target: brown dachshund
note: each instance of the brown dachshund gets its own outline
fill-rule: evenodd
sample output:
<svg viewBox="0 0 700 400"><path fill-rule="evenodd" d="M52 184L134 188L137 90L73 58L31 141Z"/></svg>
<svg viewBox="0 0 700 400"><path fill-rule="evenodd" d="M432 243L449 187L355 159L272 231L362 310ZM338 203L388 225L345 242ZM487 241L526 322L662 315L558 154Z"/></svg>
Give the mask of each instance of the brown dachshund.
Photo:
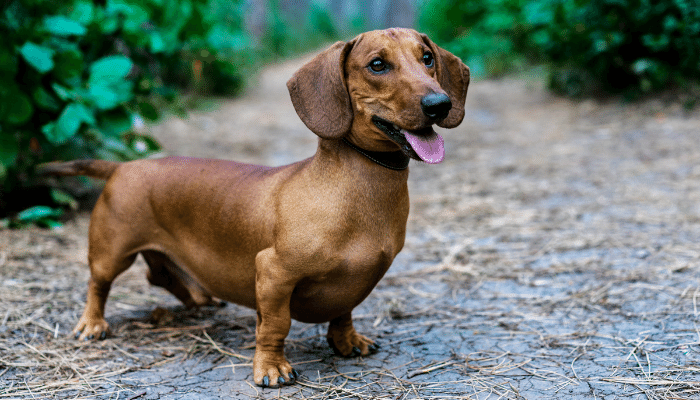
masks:
<svg viewBox="0 0 700 400"><path fill-rule="evenodd" d="M306 323L330 322L326 339L337 353L344 356L367 355L378 349L374 342L353 330L351 311L370 294L404 244L409 205L407 182L409 158L437 164L444 158L443 140L432 128L433 123L449 129L461 124L470 76L468 68L457 57L435 45L429 38L407 28L367 32L348 42L338 42L303 66L288 82L292 103L305 125L321 138L315 156L293 164L274 168L217 160L178 157L118 163L88 159L47 165L44 172L59 175L85 175L108 180L93 212L89 232L89 265L91 270L85 310L73 333L80 339L103 339L109 330L104 317L104 307L112 281L129 267L140 252L149 266L148 281L168 290L189 307L211 304L214 297L257 309L256 349L254 359L254 382L264 387L294 383L298 375L285 358L283 348L292 318Z"/></svg>

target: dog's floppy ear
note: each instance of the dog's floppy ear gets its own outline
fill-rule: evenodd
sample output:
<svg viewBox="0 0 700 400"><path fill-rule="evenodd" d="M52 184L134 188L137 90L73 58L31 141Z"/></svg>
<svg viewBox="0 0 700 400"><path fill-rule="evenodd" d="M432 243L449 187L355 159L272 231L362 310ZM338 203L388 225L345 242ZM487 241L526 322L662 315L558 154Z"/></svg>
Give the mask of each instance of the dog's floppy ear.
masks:
<svg viewBox="0 0 700 400"><path fill-rule="evenodd" d="M470 69L460 59L451 53L441 48L434 43L425 35L421 35L422 39L432 50L436 64L437 79L442 89L446 91L452 103L452 107L447 118L436 124L444 128L453 128L459 125L463 120L465 111L464 109L468 86L470 81Z"/></svg>
<svg viewBox="0 0 700 400"><path fill-rule="evenodd" d="M353 118L353 111L345 80L344 66L346 57L352 48L353 42L338 42L317 56L297 71L287 83L293 105L300 118L309 129L320 137L328 139L337 139L345 135L350 129Z"/></svg>

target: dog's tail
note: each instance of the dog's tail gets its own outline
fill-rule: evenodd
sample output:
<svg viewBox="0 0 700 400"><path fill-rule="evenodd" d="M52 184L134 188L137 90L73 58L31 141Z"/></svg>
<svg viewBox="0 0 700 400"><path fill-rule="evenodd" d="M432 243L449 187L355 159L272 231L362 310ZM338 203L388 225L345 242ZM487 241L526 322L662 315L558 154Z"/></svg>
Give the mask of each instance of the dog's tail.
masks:
<svg viewBox="0 0 700 400"><path fill-rule="evenodd" d="M66 162L53 162L40 165L37 169L37 173L44 175L71 176L87 176L95 178L107 180L114 172L121 163L103 160L83 159Z"/></svg>

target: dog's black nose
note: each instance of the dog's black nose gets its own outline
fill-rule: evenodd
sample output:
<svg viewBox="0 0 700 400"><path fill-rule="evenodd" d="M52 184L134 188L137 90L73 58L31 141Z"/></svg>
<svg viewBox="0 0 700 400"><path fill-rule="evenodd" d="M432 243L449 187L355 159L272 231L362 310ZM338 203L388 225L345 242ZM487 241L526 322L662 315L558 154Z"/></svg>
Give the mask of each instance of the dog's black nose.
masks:
<svg viewBox="0 0 700 400"><path fill-rule="evenodd" d="M436 93L430 93L421 98L421 106L422 110L426 116L434 120L443 120L447 117L452 105L452 104L449 98L446 94Z"/></svg>

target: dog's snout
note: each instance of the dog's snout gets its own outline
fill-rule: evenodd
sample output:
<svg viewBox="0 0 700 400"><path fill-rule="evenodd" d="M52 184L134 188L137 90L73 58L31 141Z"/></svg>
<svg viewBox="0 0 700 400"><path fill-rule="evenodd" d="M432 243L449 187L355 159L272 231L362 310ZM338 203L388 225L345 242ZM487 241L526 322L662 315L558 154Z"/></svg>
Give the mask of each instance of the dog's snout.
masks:
<svg viewBox="0 0 700 400"><path fill-rule="evenodd" d="M449 112L452 107L452 103L449 97L443 93L431 93L421 97L421 107L424 114L431 119L439 121L443 120L447 117Z"/></svg>

